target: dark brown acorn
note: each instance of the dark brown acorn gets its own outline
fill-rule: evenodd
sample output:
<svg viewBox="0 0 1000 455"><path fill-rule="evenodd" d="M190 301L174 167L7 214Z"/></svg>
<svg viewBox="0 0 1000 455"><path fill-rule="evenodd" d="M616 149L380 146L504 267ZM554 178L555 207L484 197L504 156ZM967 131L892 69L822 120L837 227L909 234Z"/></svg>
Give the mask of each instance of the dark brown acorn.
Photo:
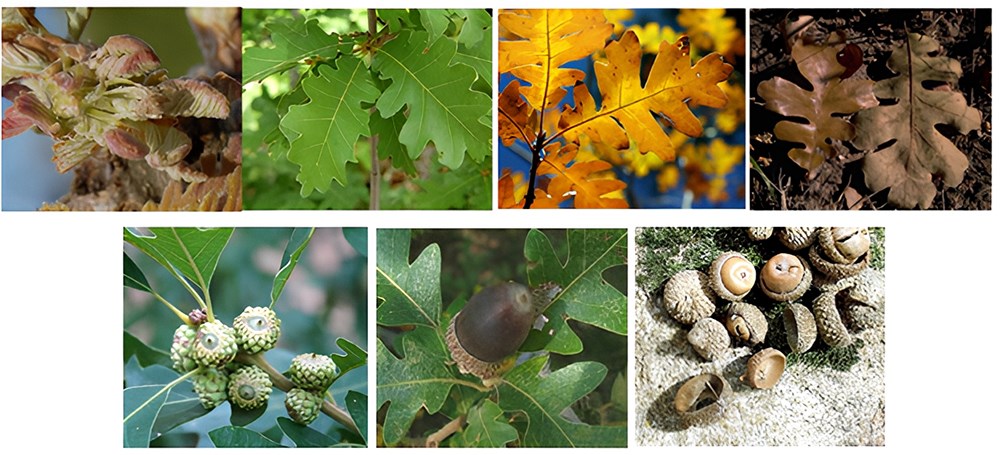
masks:
<svg viewBox="0 0 1000 455"><path fill-rule="evenodd" d="M520 283L509 282L485 288L471 298L463 309L451 320L446 337L449 349L461 372L474 374L485 381L499 375L506 359L517 351L526 338L537 317L560 288L554 286L542 286L535 292Z"/></svg>

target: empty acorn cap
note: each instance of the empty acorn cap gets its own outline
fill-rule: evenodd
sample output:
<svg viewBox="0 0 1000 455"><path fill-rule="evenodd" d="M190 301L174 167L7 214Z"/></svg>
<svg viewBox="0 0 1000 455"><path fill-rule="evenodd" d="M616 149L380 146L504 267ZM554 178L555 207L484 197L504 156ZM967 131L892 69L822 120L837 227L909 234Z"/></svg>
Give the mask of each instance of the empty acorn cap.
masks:
<svg viewBox="0 0 1000 455"><path fill-rule="evenodd" d="M712 373L707 373L690 378L677 391L674 402L675 408L685 426L702 425L717 421L724 413L726 404L732 394L731 386L722 376Z"/></svg>
<svg viewBox="0 0 1000 455"><path fill-rule="evenodd" d="M747 295L752 288L756 281L756 271L752 263L743 255L737 252L726 252L717 257L711 264L709 273L710 283L717 295L725 300L736 301Z"/></svg>
<svg viewBox="0 0 1000 455"><path fill-rule="evenodd" d="M753 240L758 241L762 241L770 238L773 232L773 227L748 227L747 230L748 236Z"/></svg>
<svg viewBox="0 0 1000 455"><path fill-rule="evenodd" d="M755 306L744 302L732 302L728 307L725 322L725 326L730 334L739 339L752 345L758 344L764 340L768 328L766 319L762 312Z"/></svg>
<svg viewBox="0 0 1000 455"><path fill-rule="evenodd" d="M803 249L815 243L817 228L813 227L786 227L778 232L778 237L782 244L794 251Z"/></svg>
<svg viewBox="0 0 1000 455"><path fill-rule="evenodd" d="M713 314L716 310L715 295L710 286L708 276L697 270L686 270L677 273L664 284L662 302L665 311L674 319L682 324L690 325Z"/></svg>
<svg viewBox="0 0 1000 455"><path fill-rule="evenodd" d="M762 292L774 301L789 302L799 298L806 293L812 282L812 274L806 262L795 255L784 253L779 253L768 260L762 268L760 276L760 287Z"/></svg>
<svg viewBox="0 0 1000 455"><path fill-rule="evenodd" d="M779 380L784 370L786 362L786 358L781 352L773 348L767 348L752 356L748 361L746 373L740 377L740 380L745 382L752 387L757 388L764 389L773 387Z"/></svg>
<svg viewBox="0 0 1000 455"><path fill-rule="evenodd" d="M787 341L793 353L800 353L808 351L814 343L817 336L817 329L815 319L812 313L804 305L796 303L790 303L783 311L783 318Z"/></svg>
<svg viewBox="0 0 1000 455"><path fill-rule="evenodd" d="M817 243L809 249L809 262L821 273L825 275L829 279L835 280L858 274L864 269L867 268L870 254L866 253L859 257L853 263L845 264L832 261L824 256L822 249Z"/></svg>
<svg viewBox="0 0 1000 455"><path fill-rule="evenodd" d="M697 353L706 360L713 361L722 357L730 346L730 338L728 332L721 322L711 318L706 318L697 321L688 333L687 338L689 342Z"/></svg>
<svg viewBox="0 0 1000 455"><path fill-rule="evenodd" d="M844 347L850 345L853 339L842 319L836 305L836 294L830 292L820 294L813 303L813 310L818 334L829 347Z"/></svg>

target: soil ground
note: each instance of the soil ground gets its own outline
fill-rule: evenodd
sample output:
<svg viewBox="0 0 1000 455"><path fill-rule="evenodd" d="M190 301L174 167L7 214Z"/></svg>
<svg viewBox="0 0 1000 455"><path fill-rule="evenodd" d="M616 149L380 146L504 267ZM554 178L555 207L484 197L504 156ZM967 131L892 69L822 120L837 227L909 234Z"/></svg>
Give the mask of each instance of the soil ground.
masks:
<svg viewBox="0 0 1000 455"><path fill-rule="evenodd" d="M970 105L983 113L980 129L963 136L953 132L943 131L969 159L970 164L960 185L946 189L936 177L938 192L930 209L990 210L992 197L991 118L991 10L919 10L909 9L887 10L790 10L768 9L750 11L751 64L750 106L751 157L755 169L751 174L751 210L815 210L855 208L874 209L892 209L886 203L886 191L873 194L865 185L861 166L864 153L845 142L841 157L827 160L814 178L807 179L806 172L786 157L792 144L773 138L774 126L782 117L765 109L756 89L761 81L777 76L795 80L802 80L786 50L785 39L779 26L787 17L814 16L817 25L828 31L844 30L850 43L856 43L863 51L864 63L855 76L880 80L893 76L884 65L893 49L901 46L907 31L928 35L939 41L946 55L960 62L964 74L957 87Z"/></svg>

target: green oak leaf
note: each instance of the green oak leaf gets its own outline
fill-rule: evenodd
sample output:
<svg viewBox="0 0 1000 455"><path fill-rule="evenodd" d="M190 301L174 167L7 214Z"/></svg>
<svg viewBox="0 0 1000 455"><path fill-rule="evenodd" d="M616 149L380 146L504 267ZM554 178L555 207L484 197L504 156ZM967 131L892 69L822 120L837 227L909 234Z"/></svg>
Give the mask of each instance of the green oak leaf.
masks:
<svg viewBox="0 0 1000 455"><path fill-rule="evenodd" d="M213 443L217 447L240 448L260 448L283 447L282 445L268 438L262 434L242 427L229 426L214 429L209 432L209 436Z"/></svg>
<svg viewBox="0 0 1000 455"><path fill-rule="evenodd" d="M296 66L308 58L334 59L339 53L350 53L353 42L341 43L337 35L328 35L320 27L318 22L314 19L307 20L301 17L281 18L264 25L271 33L273 48L250 47L245 50L243 57L243 84L261 80L272 74L283 72Z"/></svg>
<svg viewBox="0 0 1000 455"><path fill-rule="evenodd" d="M302 448L306 447L313 448L317 448L330 447L336 444L338 441L326 435L307 426L297 423L286 417L278 417L276 420L283 433L294 442L296 447Z"/></svg>
<svg viewBox="0 0 1000 455"><path fill-rule="evenodd" d="M545 234L536 230L529 231L525 241L524 253L528 262L527 271L529 283L534 286L548 282L557 283L562 289L545 313L550 318L545 330L554 334L546 346L547 350L562 354L573 354L582 351L582 343L567 324L567 319L574 319L624 336L627 331L627 300L624 294L606 282L602 275L608 268L625 265L627 260L627 231L622 229L581 229L567 231L568 254L566 258L559 258Z"/></svg>
<svg viewBox="0 0 1000 455"><path fill-rule="evenodd" d="M303 89L311 101L303 105L289 107L287 115L281 120L280 127L290 144L288 159L301 167L297 178L302 185L301 196L307 196L315 190L326 192L332 178L342 185L346 184L346 162L357 162L354 152L354 145L360 137L369 135L368 118L371 112L361 107L361 103L373 103L380 95L361 59L344 57L338 60L338 69L323 64L318 70L319 76L306 79L303 83Z"/></svg>
<svg viewBox="0 0 1000 455"><path fill-rule="evenodd" d="M390 326L413 325L437 328L442 304L440 284L440 273L441 253L437 244L427 246L411 266L408 260L410 245L410 230L380 229L377 232L377 257L376 266L378 299L382 301L377 310L377 324Z"/></svg>
<svg viewBox="0 0 1000 455"><path fill-rule="evenodd" d="M549 358L545 355L534 358L518 366L505 375L503 381L498 387L499 406L506 412L523 412L528 419L521 441L523 447L626 447L627 428L623 426L601 426L573 423L560 415L565 409L595 389L603 381L608 369L597 362L578 362L544 375L539 375Z"/></svg>
<svg viewBox="0 0 1000 455"><path fill-rule="evenodd" d="M417 9L412 10L402 9L378 9L377 12L378 17L381 18L392 33L397 33L405 27L409 27L414 26L420 23L419 13Z"/></svg>
<svg viewBox="0 0 1000 455"><path fill-rule="evenodd" d="M443 169L440 173L429 175L416 182L423 190L411 205L415 209L460 209L464 208L486 210L490 208L491 201L492 182L489 170L489 163L483 163L477 166L466 165L454 170Z"/></svg>
<svg viewBox="0 0 1000 455"><path fill-rule="evenodd" d="M389 401L383 429L383 439L389 446L399 442L407 432L420 408L425 408L429 414L437 413L443 406L455 381L452 370L447 365L452 361L440 333L434 330L426 327L419 327L402 335L400 341L402 358L398 358L390 352L380 339L377 340L377 395L379 408Z"/></svg>
<svg viewBox="0 0 1000 455"><path fill-rule="evenodd" d="M457 437L461 440L461 447L504 447L508 442L515 441L518 436L516 429L507 423L507 419L502 410L497 404L489 400L483 400L481 404L470 410L467 417L467 425Z"/></svg>
<svg viewBox="0 0 1000 455"><path fill-rule="evenodd" d="M470 47L462 44L459 45L456 53L452 60L452 64L460 63L472 67L475 71L478 78L473 88L480 90L484 88L488 92L492 92L492 49L490 45L482 44Z"/></svg>
<svg viewBox="0 0 1000 455"><path fill-rule="evenodd" d="M408 106L409 116L400 133L399 139L406 147L411 158L416 158L429 142L433 142L441 163L453 169L461 165L467 154L478 163L491 153L492 130L478 120L492 109L490 96L470 89L478 77L471 67L460 63L452 64L457 48L456 42L450 39L436 39L427 50L424 46L428 39L427 31L403 31L395 38L388 42L378 51L373 60L373 69L393 82L378 99L376 106L381 116L387 119Z"/></svg>
<svg viewBox="0 0 1000 455"><path fill-rule="evenodd" d="M272 308L282 292L284 287L296 266L302 253L310 241L314 232L314 228L295 228L292 233L287 244L281 260L281 266L275 276L273 282L271 294L271 306Z"/></svg>
<svg viewBox="0 0 1000 455"><path fill-rule="evenodd" d="M207 293L219 259L233 232L233 228L214 228L210 229L194 228L149 228L150 236L141 235L125 227L124 232L124 240L136 247L169 270L175 269Z"/></svg>
<svg viewBox="0 0 1000 455"><path fill-rule="evenodd" d="M172 361L169 356L169 353L147 345L126 330L124 330L123 335L124 357L123 361L126 362L133 356L135 356L139 364L144 367L157 364L168 367L172 367Z"/></svg>
<svg viewBox="0 0 1000 455"><path fill-rule="evenodd" d="M343 355L335 353L329 355L339 369L337 377L338 378L346 374L350 371L367 364L367 352L346 338L338 338L336 342L337 346L344 351Z"/></svg>
<svg viewBox="0 0 1000 455"><path fill-rule="evenodd" d="M480 43L483 39L491 37L492 17L485 9L453 9L449 12L464 19L461 29L457 37L458 42L466 46L475 46ZM485 48L489 51L491 47L488 42Z"/></svg>
<svg viewBox="0 0 1000 455"><path fill-rule="evenodd" d="M371 115L369 119L370 132L373 136L378 135L377 146L378 155L380 159L391 159L392 166L405 172L411 176L417 176L417 171L414 162L403 145L399 140L400 133L406 121L405 110L401 110L395 114L385 119L380 115ZM375 78L375 83L378 89L383 92L392 82Z"/></svg>
<svg viewBox="0 0 1000 455"><path fill-rule="evenodd" d="M349 390L345 397L345 401L347 409L356 427L360 429L362 439L367 443L367 421L368 415L367 402L367 395L353 390Z"/></svg>

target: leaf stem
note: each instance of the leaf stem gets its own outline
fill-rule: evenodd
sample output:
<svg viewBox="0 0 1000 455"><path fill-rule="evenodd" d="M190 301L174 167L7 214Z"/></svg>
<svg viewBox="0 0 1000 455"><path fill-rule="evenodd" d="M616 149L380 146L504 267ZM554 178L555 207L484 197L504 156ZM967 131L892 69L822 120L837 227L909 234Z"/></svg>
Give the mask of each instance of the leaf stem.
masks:
<svg viewBox="0 0 1000 455"><path fill-rule="evenodd" d="M192 325L191 319L163 297L154 291L150 290L151 294L166 306L187 325Z"/></svg>
<svg viewBox="0 0 1000 455"><path fill-rule="evenodd" d="M167 391L168 391L178 384L188 379L200 370L200 368L188 372L166 385L159 391L144 402L123 419L123 423L126 422L142 409L149 405L154 400Z"/></svg>
<svg viewBox="0 0 1000 455"><path fill-rule="evenodd" d="M455 384L468 387L484 393L489 392L493 389L492 388L469 381L464 380L455 378L450 381Z"/></svg>
<svg viewBox="0 0 1000 455"><path fill-rule="evenodd" d="M378 154L377 150L378 138L378 134L372 134L369 139L371 164L369 181L370 193L370 199L369 210L379 210L380 198L380 188L381 174ZM369 41L373 41L374 36L377 34L378 22L377 14L375 9L367 9ZM370 113L375 114L376 109L373 105Z"/></svg>
<svg viewBox="0 0 1000 455"><path fill-rule="evenodd" d="M287 378L266 361L261 354L250 355L242 351L237 354L236 360L242 363L257 366L266 372L270 378L274 386L287 393L292 389L297 387L292 381ZM324 398L321 408L321 411L348 429L359 435L362 434L348 413L335 405L332 401L328 401Z"/></svg>

